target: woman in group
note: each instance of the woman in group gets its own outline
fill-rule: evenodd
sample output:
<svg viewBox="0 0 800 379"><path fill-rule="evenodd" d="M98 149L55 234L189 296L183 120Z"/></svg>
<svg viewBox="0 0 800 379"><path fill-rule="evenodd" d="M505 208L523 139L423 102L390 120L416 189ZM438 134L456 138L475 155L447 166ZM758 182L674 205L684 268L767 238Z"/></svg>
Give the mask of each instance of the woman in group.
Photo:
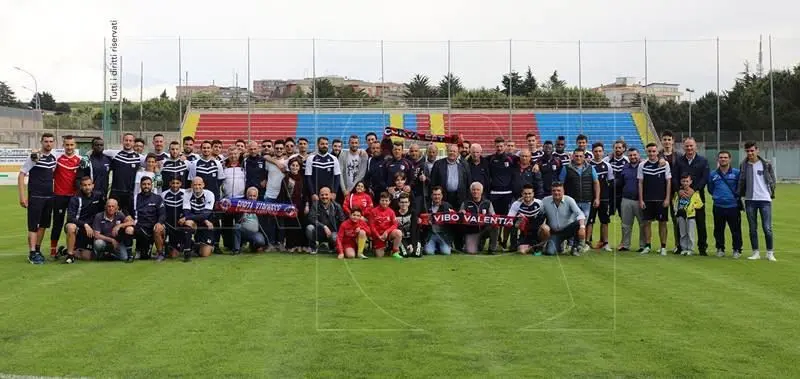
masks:
<svg viewBox="0 0 800 379"><path fill-rule="evenodd" d="M348 216L354 208L358 207L361 211L362 215L368 214L373 205L372 197L366 190L366 186L363 181L360 181L355 184L353 191L345 197L343 204L343 210Z"/></svg>
<svg viewBox="0 0 800 379"><path fill-rule="evenodd" d="M299 158L292 158L287 164L287 173L282 182L282 187L278 199L279 203L292 204L297 210L297 216L292 218L281 218L281 225L285 232L285 246L288 251L293 252L312 252L307 244L304 229L304 220L309 210L308 202L304 195L303 187L304 179Z"/></svg>
<svg viewBox="0 0 800 379"><path fill-rule="evenodd" d="M222 184L221 193L222 198L226 199L241 198L245 196L245 173L243 167L243 160L242 151L235 146L231 146L228 150L228 154L223 164L223 170L225 178ZM233 232L235 225L235 215L231 214L224 214L222 217L222 236L225 247L232 251L234 250L235 238Z"/></svg>

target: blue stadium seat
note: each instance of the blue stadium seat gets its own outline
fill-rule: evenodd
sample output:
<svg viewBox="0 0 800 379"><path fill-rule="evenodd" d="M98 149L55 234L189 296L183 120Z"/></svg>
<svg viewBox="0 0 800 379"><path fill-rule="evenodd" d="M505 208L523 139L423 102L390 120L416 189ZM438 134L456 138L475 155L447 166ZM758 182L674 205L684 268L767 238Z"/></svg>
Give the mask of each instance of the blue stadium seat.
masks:
<svg viewBox="0 0 800 379"><path fill-rule="evenodd" d="M606 151L610 151L610 146L616 139L622 139L626 141L629 147L643 148L643 141L636 128L631 113L583 113L572 112L568 113L537 113L536 117L542 142L548 140L555 142L557 136L562 135L566 137L568 151L575 148L575 138L582 133L588 136L590 145L595 142L602 142L606 147Z"/></svg>

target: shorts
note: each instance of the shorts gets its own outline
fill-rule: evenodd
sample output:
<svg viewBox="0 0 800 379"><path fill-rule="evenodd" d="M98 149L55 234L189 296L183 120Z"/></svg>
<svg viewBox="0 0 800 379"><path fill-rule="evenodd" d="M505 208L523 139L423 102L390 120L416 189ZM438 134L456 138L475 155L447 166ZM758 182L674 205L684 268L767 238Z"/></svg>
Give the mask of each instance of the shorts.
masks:
<svg viewBox="0 0 800 379"><path fill-rule="evenodd" d="M86 231L84 227L79 227L76 225L77 228L76 235L75 249L93 250L93 239L88 237L86 234ZM64 232L67 233L67 226L70 225L69 223L64 225Z"/></svg>
<svg viewBox="0 0 800 379"><path fill-rule="evenodd" d="M387 241L382 240L379 238L379 234L375 234L374 233L371 239L372 243L371 244L373 249L376 250L380 250L385 249L387 245Z"/></svg>
<svg viewBox="0 0 800 379"><path fill-rule="evenodd" d="M520 236L518 241L518 245L524 245L531 246L539 244L543 241L538 241L539 235L539 230L543 223L541 222L536 222L526 226L526 230L524 233L520 233Z"/></svg>
<svg viewBox="0 0 800 379"><path fill-rule="evenodd" d="M504 215L508 214L511 204L513 203L514 199L512 194L490 194L489 198L493 206L495 213Z"/></svg>
<svg viewBox="0 0 800 379"><path fill-rule="evenodd" d="M198 226L195 232L194 237L194 244L201 244L210 246L214 246L214 230L207 228L204 226Z"/></svg>
<svg viewBox="0 0 800 379"><path fill-rule="evenodd" d="M648 221L655 221L664 222L668 221L668 217L669 211L667 207L663 207L663 201L645 201L645 207L642 213L643 220Z"/></svg>
<svg viewBox="0 0 800 379"><path fill-rule="evenodd" d="M601 200L598 208L592 207L588 219L588 224L594 224L598 216L601 224L605 225L610 223L610 217L613 212L611 210L612 203L607 200Z"/></svg>
<svg viewBox="0 0 800 379"><path fill-rule="evenodd" d="M178 227L167 223L165 226L166 238L167 245L177 250L181 250L182 245L185 234L185 231Z"/></svg>
<svg viewBox="0 0 800 379"><path fill-rule="evenodd" d="M27 210L28 232L37 232L39 228L47 229L51 226L53 202L54 201L52 197L45 198L43 197L29 197Z"/></svg>
<svg viewBox="0 0 800 379"><path fill-rule="evenodd" d="M346 249L351 249L355 251L357 251L357 246L354 244L346 243L342 243L342 250L341 252L343 253L348 250Z"/></svg>

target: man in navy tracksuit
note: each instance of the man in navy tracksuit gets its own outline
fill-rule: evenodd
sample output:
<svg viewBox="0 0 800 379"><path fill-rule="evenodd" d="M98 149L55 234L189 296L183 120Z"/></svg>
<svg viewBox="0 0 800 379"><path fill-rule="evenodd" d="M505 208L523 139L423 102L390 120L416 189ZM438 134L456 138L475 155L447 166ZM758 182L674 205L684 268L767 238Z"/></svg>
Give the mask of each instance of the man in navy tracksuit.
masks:
<svg viewBox="0 0 800 379"><path fill-rule="evenodd" d="M713 199L714 237L718 257L725 257L725 229L726 223L732 232L733 254L734 258L739 258L743 244L741 226L741 210L739 206L740 200L737 189L740 173L739 169L730 166L731 154L727 151L719 151L718 156L718 168L710 173L708 181L708 190Z"/></svg>
<svg viewBox="0 0 800 379"><path fill-rule="evenodd" d="M705 192L705 188L709 178L709 167L707 159L696 152L696 143L693 137L689 137L684 140L684 155L678 158L676 162L676 167L672 178L673 182L672 185L680 189L679 182L681 177L685 174L689 174L692 178L692 192L699 192L702 202L706 205ZM696 214L695 219L697 230L697 246L699 255L703 256L707 255L707 235L705 217L705 209L700 209Z"/></svg>
<svg viewBox="0 0 800 379"><path fill-rule="evenodd" d="M496 213L504 215L508 214L511 205L514 201L513 190L516 185L516 181L519 175L518 163L516 161L515 156L505 152L505 141L501 136L494 139L496 151L495 154L488 157L489 173L490 177L489 198L493 205ZM506 247L510 234L510 229L501 229L500 244L504 249Z"/></svg>

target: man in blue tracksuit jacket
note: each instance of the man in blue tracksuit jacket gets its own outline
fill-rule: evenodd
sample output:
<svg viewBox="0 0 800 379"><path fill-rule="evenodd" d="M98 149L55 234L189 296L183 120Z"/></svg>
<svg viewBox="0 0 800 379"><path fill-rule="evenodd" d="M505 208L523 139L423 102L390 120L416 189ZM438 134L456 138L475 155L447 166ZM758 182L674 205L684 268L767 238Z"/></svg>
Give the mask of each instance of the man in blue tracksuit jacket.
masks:
<svg viewBox="0 0 800 379"><path fill-rule="evenodd" d="M727 150L718 152L718 168L710 172L707 187L713 201L714 235L718 257L725 257L725 229L726 223L731 230L733 245L733 255L736 259L740 256L742 247L741 216L741 210L739 206L740 199L738 195L737 187L740 175L739 169L730 166L731 155Z"/></svg>

